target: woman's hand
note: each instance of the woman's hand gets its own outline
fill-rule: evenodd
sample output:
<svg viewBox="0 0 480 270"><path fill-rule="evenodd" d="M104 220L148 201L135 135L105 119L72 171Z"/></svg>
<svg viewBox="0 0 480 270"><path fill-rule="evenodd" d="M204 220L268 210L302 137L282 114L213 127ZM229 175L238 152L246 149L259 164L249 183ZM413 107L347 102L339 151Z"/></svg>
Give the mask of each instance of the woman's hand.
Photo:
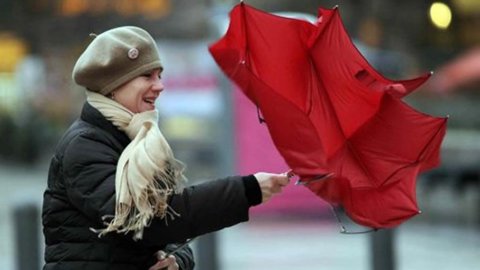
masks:
<svg viewBox="0 0 480 270"><path fill-rule="evenodd" d="M179 265L177 264L175 256L171 255L165 258L166 254L164 251L159 251L155 254L158 260L159 261L148 269L151 270L177 270L179 269Z"/></svg>
<svg viewBox="0 0 480 270"><path fill-rule="evenodd" d="M259 183L261 189L262 195L262 202L266 202L271 199L272 196L281 192L284 187L289 184L289 179L292 175L291 172L280 174L264 173L266 172L261 172L253 174Z"/></svg>

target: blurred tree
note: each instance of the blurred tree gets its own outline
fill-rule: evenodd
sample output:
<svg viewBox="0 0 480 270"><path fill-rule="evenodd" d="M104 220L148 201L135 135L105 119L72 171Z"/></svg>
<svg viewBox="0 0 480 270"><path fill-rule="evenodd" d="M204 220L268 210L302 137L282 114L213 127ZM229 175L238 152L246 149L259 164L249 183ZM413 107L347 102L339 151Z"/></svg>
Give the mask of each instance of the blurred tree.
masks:
<svg viewBox="0 0 480 270"><path fill-rule="evenodd" d="M11 116L7 111L1 110L0 113L0 141L2 142L0 145L0 157L3 159L7 159L10 157L12 157L15 151L14 137L16 128L15 129L15 124Z"/></svg>
<svg viewBox="0 0 480 270"><path fill-rule="evenodd" d="M12 27L11 23L12 19L12 15L11 10L13 10L13 6L14 0L3 0L1 1L0 2L0 30L4 30L9 29Z"/></svg>

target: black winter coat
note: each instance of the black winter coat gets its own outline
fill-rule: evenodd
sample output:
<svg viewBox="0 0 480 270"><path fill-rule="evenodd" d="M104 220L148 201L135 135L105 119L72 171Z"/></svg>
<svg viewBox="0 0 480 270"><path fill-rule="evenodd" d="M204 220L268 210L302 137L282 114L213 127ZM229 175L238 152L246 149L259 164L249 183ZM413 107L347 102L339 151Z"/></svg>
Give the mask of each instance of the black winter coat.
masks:
<svg viewBox="0 0 480 270"><path fill-rule="evenodd" d="M105 119L101 113L89 104L85 102L80 118L72 124L60 141L50 164L47 189L44 194L42 220L46 246L44 270L64 269L73 270L79 269L98 270L102 269L129 270L146 270L157 261L152 254L159 250L171 250L175 248L175 243L180 243L190 238L227 227L248 220L248 207L261 203L261 192L257 182L253 176L241 177L237 176L217 180L186 188L181 194L172 195L169 199L169 205L181 216L168 221L168 226L161 218L153 219L151 225L144 230L143 240L132 241L132 235L110 233L100 238L89 228L104 228L102 217L115 215L115 173L118 160L122 152L130 141L126 135ZM194 269L193 256L189 247L184 247L176 256L181 269Z"/></svg>

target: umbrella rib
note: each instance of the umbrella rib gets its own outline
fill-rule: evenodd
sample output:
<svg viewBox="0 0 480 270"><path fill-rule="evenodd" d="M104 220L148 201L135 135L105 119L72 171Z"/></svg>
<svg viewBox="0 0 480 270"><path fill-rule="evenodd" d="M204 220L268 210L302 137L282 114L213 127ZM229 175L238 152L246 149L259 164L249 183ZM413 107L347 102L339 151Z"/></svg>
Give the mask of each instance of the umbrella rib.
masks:
<svg viewBox="0 0 480 270"><path fill-rule="evenodd" d="M345 140L345 145L346 143L347 148L352 154L352 155L360 166L365 174L369 177L367 178L369 181L373 186L378 186L374 184L376 182L370 179L376 179L370 172L363 161L362 160L359 156L357 152L355 149L351 144L349 140Z"/></svg>
<svg viewBox="0 0 480 270"><path fill-rule="evenodd" d="M379 186L381 186L384 184L383 183L387 182L397 173L401 170L402 170L419 162L420 161L422 156L430 145L431 143L434 139L439 133L442 129L446 120L445 118L444 122L431 137L420 152L415 160L415 161L409 163L399 168L394 171L387 177L385 179ZM402 158L404 157L400 157L398 158Z"/></svg>
<svg viewBox="0 0 480 270"><path fill-rule="evenodd" d="M424 147L418 156L416 160L416 162L419 162L422 157L422 156L425 152L430 144L439 133L442 129L446 123L447 119L447 118L442 119L444 120L442 124L437 130L434 135L432 135L428 142Z"/></svg>
<svg viewBox="0 0 480 270"><path fill-rule="evenodd" d="M334 113L337 126L337 127L341 132L344 138L346 141L346 137L341 127L338 115L335 109L332 104L332 99L328 91L325 90L324 93L326 93L326 98L327 96L328 100L329 107L333 113ZM324 89L328 89L324 86L324 84L320 77L319 73L315 65L312 60L314 56L310 53L313 46L314 45L312 45L308 51L310 65L316 78L318 78L318 83L322 85ZM326 22L327 24L331 24L332 23L332 19L331 19ZM325 29L321 32L323 33L328 26L326 25L322 28ZM318 36L316 38L318 41ZM334 11L337 12L339 11ZM314 44L315 42L312 43Z"/></svg>
<svg viewBox="0 0 480 270"><path fill-rule="evenodd" d="M335 122L342 135L345 142L344 144L347 148L352 154L359 164L364 172L368 177L373 178L371 174L367 169L362 161L354 149L350 144L340 124L339 117L335 109L332 104L332 100L330 95L328 91L326 90L323 92L325 93L328 100L329 109L334 113L335 117ZM321 80L317 70L315 66L311 61L312 57L310 53L310 63L315 75L318 79L319 83L323 85L323 81ZM337 149L336 153L342 149L342 147L338 148L340 149ZM373 116L368 119L365 122L369 121ZM322 88L326 89L326 86ZM311 122L310 118L308 118L310 121Z"/></svg>
<svg viewBox="0 0 480 270"><path fill-rule="evenodd" d="M345 142L344 144L354 157L360 165L365 174L370 178L374 178L373 177L364 164L354 149L350 144L342 128L340 123L339 116L336 111L332 104L333 104L329 91L325 90L326 96L328 100L329 107L334 114L337 126L343 136ZM318 79L319 84L324 84L320 77L320 76L312 60L313 57L310 52L312 50L309 50L309 56L310 64L315 74ZM332 24L335 17L333 15L325 24ZM322 33L327 29L328 25L324 25ZM338 9L335 9L335 16L339 15ZM337 153L343 148L341 147L335 152ZM373 116L365 121L366 122L370 120ZM326 86L322 88L327 89ZM311 48L315 42L313 42ZM343 26L343 22L341 25ZM346 31L345 29L342 30ZM318 35L317 38L318 40ZM377 110L378 112L378 107Z"/></svg>
<svg viewBox="0 0 480 270"><path fill-rule="evenodd" d="M393 172L386 178L384 182L386 182L392 177L399 171L403 169L419 162L422 158L422 156L435 138L437 136L444 126L448 118L444 118L444 120L443 122L436 131L430 138L425 145L418 155L414 162L412 162L400 168L399 168ZM415 112L420 113L418 112L412 108ZM406 105L409 107L406 103L405 105Z"/></svg>

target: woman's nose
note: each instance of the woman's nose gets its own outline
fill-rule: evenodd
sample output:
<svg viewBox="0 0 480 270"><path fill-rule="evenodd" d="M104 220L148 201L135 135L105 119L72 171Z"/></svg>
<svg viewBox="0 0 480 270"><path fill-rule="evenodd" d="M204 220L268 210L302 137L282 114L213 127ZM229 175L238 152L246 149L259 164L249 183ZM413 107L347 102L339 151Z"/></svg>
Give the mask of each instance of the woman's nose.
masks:
<svg viewBox="0 0 480 270"><path fill-rule="evenodd" d="M154 91L158 91L159 92L163 91L164 87L163 83L162 83L161 79L156 79L154 83L153 84L152 88Z"/></svg>

